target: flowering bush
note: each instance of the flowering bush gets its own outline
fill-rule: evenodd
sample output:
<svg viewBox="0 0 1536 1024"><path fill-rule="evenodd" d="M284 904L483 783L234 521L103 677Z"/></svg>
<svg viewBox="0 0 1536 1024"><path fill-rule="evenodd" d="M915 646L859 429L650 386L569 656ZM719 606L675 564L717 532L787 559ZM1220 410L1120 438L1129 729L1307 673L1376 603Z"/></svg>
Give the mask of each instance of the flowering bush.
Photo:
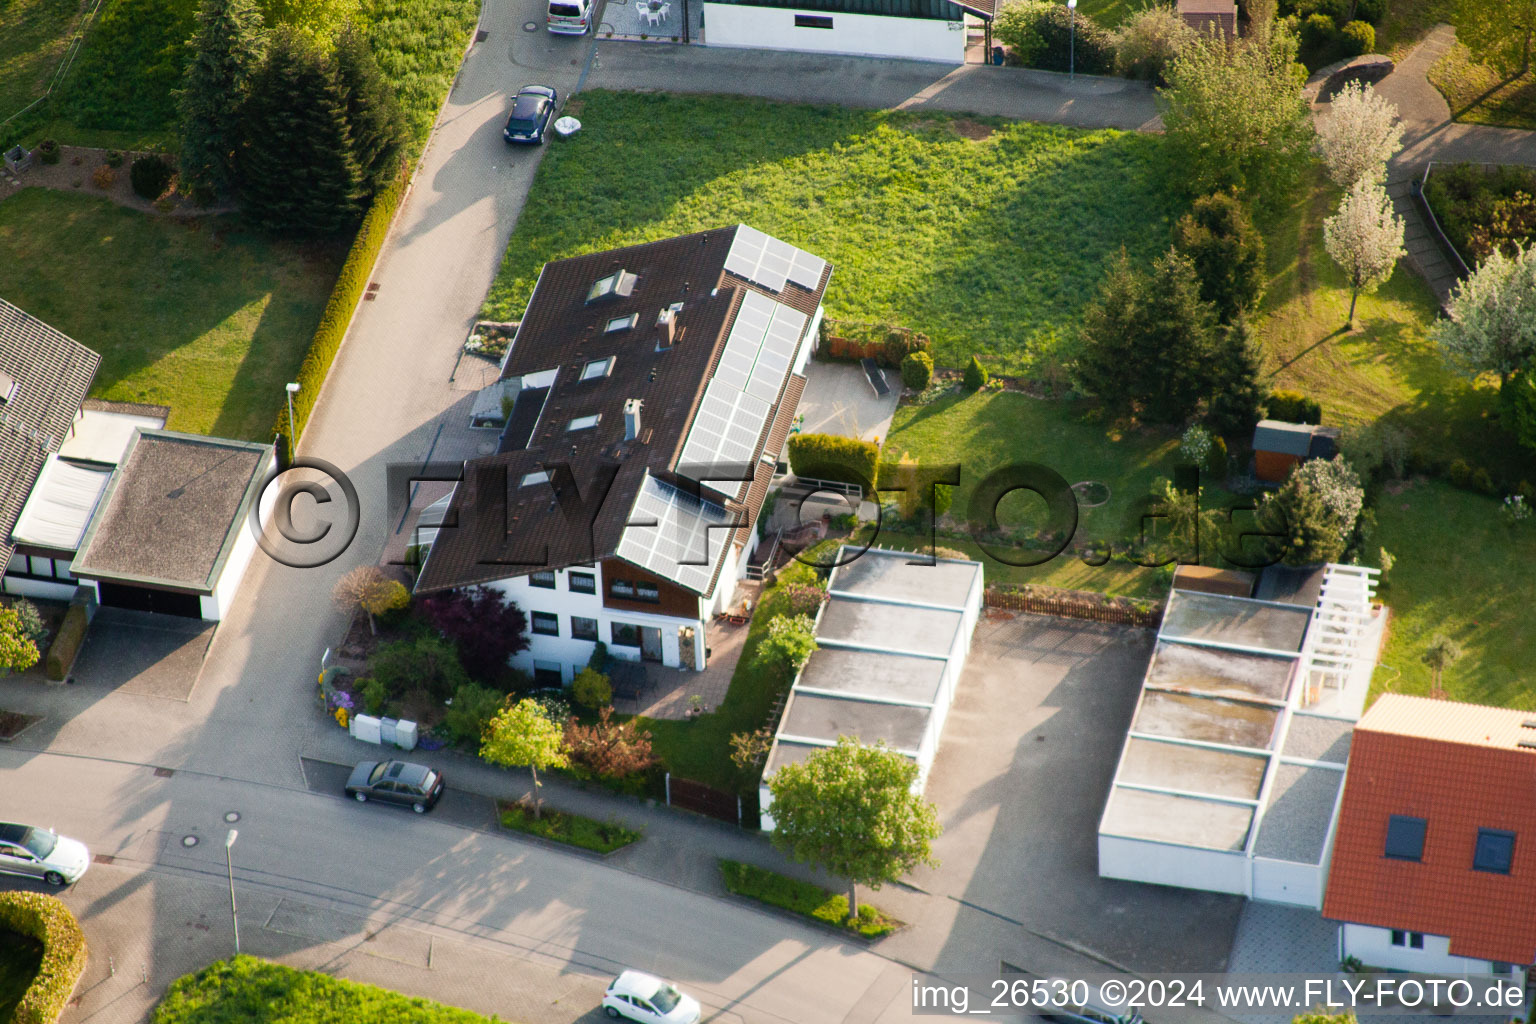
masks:
<svg viewBox="0 0 1536 1024"><path fill-rule="evenodd" d="M344 729L348 727L349 716L347 707L337 707L334 716L338 724Z"/></svg>
<svg viewBox="0 0 1536 1024"><path fill-rule="evenodd" d="M786 602L788 613L794 616L809 616L813 617L827 598L826 591L814 583L790 582L779 588L779 594Z"/></svg>
<svg viewBox="0 0 1536 1024"><path fill-rule="evenodd" d="M1197 465L1204 465L1211 451L1212 445L1212 437L1209 431L1198 423L1189 427L1181 437L1180 450L1183 455Z"/></svg>
<svg viewBox="0 0 1536 1024"><path fill-rule="evenodd" d="M1524 496L1516 494L1507 496L1504 501L1500 511L1504 519L1511 525L1525 521L1531 517L1532 511Z"/></svg>

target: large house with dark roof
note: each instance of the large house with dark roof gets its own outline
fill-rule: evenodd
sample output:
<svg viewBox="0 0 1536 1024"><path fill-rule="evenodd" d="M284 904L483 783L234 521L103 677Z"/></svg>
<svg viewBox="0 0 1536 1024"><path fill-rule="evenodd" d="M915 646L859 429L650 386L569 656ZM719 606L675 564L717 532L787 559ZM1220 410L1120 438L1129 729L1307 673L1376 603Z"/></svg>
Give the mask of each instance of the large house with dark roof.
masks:
<svg viewBox="0 0 1536 1024"><path fill-rule="evenodd" d="M528 615L531 646L512 663L548 683L568 681L585 665L599 639L617 657L702 670L707 658L703 632L712 615L726 610L755 545L756 523L805 385L803 371L815 343L831 268L824 260L744 225L555 261L544 266L501 368L499 387L511 404L495 454L469 461L417 579L418 593L481 584L499 588Z"/></svg>
<svg viewBox="0 0 1536 1024"><path fill-rule="evenodd" d="M1518 979L1536 959L1536 716L1528 712L1387 693L1355 725L1323 913L1341 923L1340 952L1375 967L1438 974L1505 974Z"/></svg>
<svg viewBox="0 0 1536 1024"><path fill-rule="evenodd" d="M947 0L703 0L706 43L711 46L729 46L929 60L960 64L965 62L967 12L977 16L989 26L993 13L992 0L958 3Z"/></svg>

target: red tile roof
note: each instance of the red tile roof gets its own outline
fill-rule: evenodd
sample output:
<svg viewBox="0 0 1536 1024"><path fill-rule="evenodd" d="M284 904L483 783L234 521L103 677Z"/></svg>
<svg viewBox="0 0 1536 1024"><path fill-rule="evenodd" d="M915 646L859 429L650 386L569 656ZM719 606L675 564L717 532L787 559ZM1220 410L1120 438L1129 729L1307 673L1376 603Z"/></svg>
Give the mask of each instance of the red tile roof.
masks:
<svg viewBox="0 0 1536 1024"><path fill-rule="evenodd" d="M1330 919L1449 937L1452 955L1519 964L1536 962L1536 750L1519 746L1521 740L1536 741L1536 716L1532 713L1391 694L1382 697L1357 724L1353 738L1341 813L1322 914ZM1428 822L1421 862L1398 860L1383 856L1388 822L1393 813L1421 818ZM1481 827L1516 832L1511 870L1508 874L1472 870L1474 845Z"/></svg>

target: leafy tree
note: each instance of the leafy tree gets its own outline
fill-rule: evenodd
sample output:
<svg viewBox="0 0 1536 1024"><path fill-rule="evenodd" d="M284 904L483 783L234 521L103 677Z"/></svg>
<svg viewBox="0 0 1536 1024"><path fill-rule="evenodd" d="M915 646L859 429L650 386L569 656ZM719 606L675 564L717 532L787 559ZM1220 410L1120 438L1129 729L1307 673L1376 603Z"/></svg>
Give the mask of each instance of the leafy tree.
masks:
<svg viewBox="0 0 1536 1024"><path fill-rule="evenodd" d="M1362 288L1370 290L1389 279L1399 259L1404 256L1404 221L1395 214L1391 200L1382 186L1367 179L1362 179L1353 185L1343 199L1337 213L1324 221L1324 239L1327 252L1349 277L1352 291L1347 323L1353 323L1357 299Z"/></svg>
<svg viewBox="0 0 1536 1024"><path fill-rule="evenodd" d="M994 22L993 35L1009 47L1015 59L1025 66L1065 73L1071 65L1081 74L1106 74L1114 71L1114 39L1082 9L1073 14L1063 4L1041 0L1014 0L1001 8Z"/></svg>
<svg viewBox="0 0 1536 1024"><path fill-rule="evenodd" d="M733 733L730 738L731 761L743 774L750 774L757 770L770 750L774 739L773 730L767 725L751 732Z"/></svg>
<svg viewBox="0 0 1536 1024"><path fill-rule="evenodd" d="M332 591L333 599L344 608L349 610L360 608L368 615L370 631L377 635L376 616L407 606L409 602L409 593L401 583L389 577L376 566L360 566L350 571L335 584Z"/></svg>
<svg viewBox="0 0 1536 1024"><path fill-rule="evenodd" d="M877 889L919 865L937 866L930 845L942 832L934 806L913 791L918 775L917 764L881 743L868 747L845 735L832 747L818 750L803 761L778 768L769 782L774 823L772 843L797 861L811 863L847 881L850 920L858 916L857 889L860 883Z"/></svg>
<svg viewBox="0 0 1536 1024"><path fill-rule="evenodd" d="M1200 297L1214 306L1220 323L1229 323L1256 308L1263 294L1266 275L1265 247L1262 236L1255 228L1246 206L1234 192L1215 193L1195 200L1190 211L1177 224L1174 235L1174 248L1190 259L1200 282Z"/></svg>
<svg viewBox="0 0 1536 1024"><path fill-rule="evenodd" d="M399 695L414 690L421 690L437 701L448 699L470 681L453 646L442 638L433 635L393 641L382 646L369 659L368 673L384 686L389 695Z"/></svg>
<svg viewBox="0 0 1536 1024"><path fill-rule="evenodd" d="M1273 552L1287 565L1306 565L1339 561L1354 535L1364 501L1364 493L1358 476L1343 457L1332 460L1312 459L1296 468L1279 491L1267 495L1258 512L1259 521L1267 532L1278 536Z"/></svg>
<svg viewBox="0 0 1536 1024"><path fill-rule="evenodd" d="M1403 130L1394 106L1367 84L1351 81L1331 100L1331 113L1317 123L1318 148L1332 180L1345 190L1364 178L1377 183L1385 180L1387 163L1400 148Z"/></svg>
<svg viewBox="0 0 1536 1024"><path fill-rule="evenodd" d="M245 215L258 227L268 232L320 236L338 233L356 223L364 193L362 173L354 156L347 118L347 97L330 63L314 45L286 27L273 33L266 58L253 80L245 111L242 144L236 163Z"/></svg>
<svg viewBox="0 0 1536 1024"><path fill-rule="evenodd" d="M1511 376L1501 389L1501 399L1504 421L1521 445L1536 451L1536 377L1530 370L1521 370Z"/></svg>
<svg viewBox="0 0 1536 1024"><path fill-rule="evenodd" d="M1262 363L1261 350L1251 325L1240 317L1220 330L1215 355L1210 367L1212 378L1208 390L1208 420L1222 436L1247 437L1261 417L1263 391L1260 382Z"/></svg>
<svg viewBox="0 0 1536 1024"><path fill-rule="evenodd" d="M1150 277L1136 272L1123 251L1113 264L1099 294L1085 312L1077 374L1081 385L1117 414L1137 413L1147 422L1176 423L1189 417L1206 391L1212 369L1217 332L1213 307L1203 301L1192 261L1175 250L1155 261Z"/></svg>
<svg viewBox="0 0 1536 1024"><path fill-rule="evenodd" d="M240 133L242 109L250 93L251 84L263 58L265 46L262 17L253 0L202 0L197 13L197 30L190 42L191 52L178 98L181 139L180 167L182 189L202 203L210 202L217 194L231 191L234 185L235 155Z"/></svg>
<svg viewBox="0 0 1536 1024"><path fill-rule="evenodd" d="M534 813L536 819L540 817L542 802L538 795L542 784L538 777L539 770L566 767L570 762L563 748L564 730L536 700L524 699L516 704L502 709L489 723L480 750L482 758L493 763L510 767L529 767L534 787Z"/></svg>
<svg viewBox="0 0 1536 1024"><path fill-rule="evenodd" d="M466 671L474 678L484 683L499 684L506 678L509 658L529 647L526 616L501 590L479 586L430 594L420 599L418 605L421 616L455 646Z"/></svg>
<svg viewBox="0 0 1536 1024"><path fill-rule="evenodd" d="M505 704L505 695L497 691L471 682L462 684L454 691L451 704L445 710L443 723L455 743L470 745L477 749L483 738L489 722Z"/></svg>
<svg viewBox="0 0 1536 1024"><path fill-rule="evenodd" d="M1290 47L1253 39L1235 44L1213 35L1184 48L1166 69L1167 87L1158 94L1174 162L1187 186L1197 194L1233 189L1255 201L1275 209L1291 194L1308 162L1313 133L1309 111L1292 68L1294 55Z"/></svg>
<svg viewBox="0 0 1536 1024"><path fill-rule="evenodd" d="M0 670L22 672L38 663L41 656L37 645L28 633L27 627L16 610L11 607L0 607Z"/></svg>
<svg viewBox="0 0 1536 1024"><path fill-rule="evenodd" d="M589 708L600 708L611 704L613 695L608 676L587 666L573 679L572 694L577 703Z"/></svg>
<svg viewBox="0 0 1536 1024"><path fill-rule="evenodd" d="M11 604L11 608L17 614L22 634L41 649L47 636L47 628L37 607L33 602L25 598L15 598Z"/></svg>
<svg viewBox="0 0 1536 1024"><path fill-rule="evenodd" d="M1379 420L1370 424L1346 427L1342 433L1339 444L1340 452L1363 477L1369 479L1381 474L1395 478L1402 478L1406 470L1411 450L1411 437L1403 428Z"/></svg>
<svg viewBox="0 0 1536 1024"><path fill-rule="evenodd" d="M990 374L980 360L978 356L973 354L969 364L965 368L962 380L967 391L978 391L987 385L990 378Z"/></svg>
<svg viewBox="0 0 1536 1024"><path fill-rule="evenodd" d="M1421 660L1432 670L1431 697L1445 698L1446 694L1442 686L1442 674L1444 670L1463 656L1464 650L1457 642L1444 634L1435 634L1421 656Z"/></svg>
<svg viewBox="0 0 1536 1024"><path fill-rule="evenodd" d="M785 675L792 676L800 670L817 648L813 622L809 615L782 615L774 618L769 625L768 634L760 642L755 656L763 663L772 666Z"/></svg>
<svg viewBox="0 0 1536 1024"><path fill-rule="evenodd" d="M1529 73L1532 64L1533 34L1536 30L1536 0L1504 0L1498 3L1481 3L1476 0L1456 0L1453 21L1457 28L1457 39L1464 43L1484 62L1506 72Z"/></svg>
<svg viewBox="0 0 1536 1024"><path fill-rule="evenodd" d="M1536 353L1536 247L1517 247L1513 257L1495 251L1453 291L1448 306L1448 317L1439 320L1430 328L1430 335L1452 366L1473 377L1485 372L1497 373L1503 386L1513 373L1529 366Z"/></svg>
<svg viewBox="0 0 1536 1024"><path fill-rule="evenodd" d="M1172 6L1159 4L1143 8L1130 16L1113 35L1116 72L1125 77L1152 81L1158 84L1166 84L1164 77L1165 68L1184 48L1198 38L1198 33L1186 23Z"/></svg>
<svg viewBox="0 0 1536 1024"><path fill-rule="evenodd" d="M371 198L399 174L406 138L405 120L390 85L384 78L362 31L349 22L337 38L333 59L337 81L346 97L346 117L350 135L353 158L357 164L365 196Z"/></svg>
<svg viewBox="0 0 1536 1024"><path fill-rule="evenodd" d="M582 724L573 719L568 720L565 729L564 744L571 760L604 779L622 779L650 768L658 760L653 753L651 733L639 731L632 719L616 723L611 720L613 709L610 705L599 710L599 722L589 725Z"/></svg>

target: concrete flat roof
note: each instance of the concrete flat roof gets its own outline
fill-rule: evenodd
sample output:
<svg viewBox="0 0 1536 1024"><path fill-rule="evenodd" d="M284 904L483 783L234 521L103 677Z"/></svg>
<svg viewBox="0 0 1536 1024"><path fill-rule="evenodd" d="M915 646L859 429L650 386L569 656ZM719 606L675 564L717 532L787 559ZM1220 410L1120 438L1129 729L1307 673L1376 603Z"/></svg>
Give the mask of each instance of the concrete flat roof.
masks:
<svg viewBox="0 0 1536 1024"><path fill-rule="evenodd" d="M1132 731L1150 735L1217 743L1257 750L1267 750L1272 746L1281 712L1276 708L1230 700L1148 690L1144 694L1132 725Z"/></svg>
<svg viewBox="0 0 1536 1024"><path fill-rule="evenodd" d="M1236 852L1244 849L1253 818L1252 806L1128 788L1117 785L1112 789L1101 827L1103 833L1145 840Z"/></svg>
<svg viewBox="0 0 1536 1024"><path fill-rule="evenodd" d="M127 407L122 410L87 406L76 418L69 436L60 446L59 455L66 458L116 465L122 458L138 429L153 430L163 428L167 418L165 414L153 411L155 407Z"/></svg>
<svg viewBox="0 0 1536 1024"><path fill-rule="evenodd" d="M963 620L961 612L833 597L824 608L818 630L819 638L943 656L948 654ZM929 567L911 567L911 572L923 572Z"/></svg>
<svg viewBox="0 0 1536 1024"><path fill-rule="evenodd" d="M982 570L979 563L937 559L935 564L914 566L909 563L922 557L911 553L871 551L847 564L837 568L829 582L829 590L897 601L962 608Z"/></svg>
<svg viewBox="0 0 1536 1024"><path fill-rule="evenodd" d="M881 741L898 750L915 751L921 744L931 709L856 699L809 694L797 690L792 694L784 713L780 733L790 737L823 740L831 743L842 736L853 736L868 745Z"/></svg>
<svg viewBox="0 0 1536 1024"><path fill-rule="evenodd" d="M801 675L799 687L835 691L848 694L932 704L936 700L946 662L942 660L878 652L822 647L812 654Z"/></svg>
<svg viewBox="0 0 1536 1024"><path fill-rule="evenodd" d="M1292 715L1282 752L1284 756L1340 764L1347 764L1354 722L1341 719L1318 716L1300 712Z"/></svg>
<svg viewBox="0 0 1536 1024"><path fill-rule="evenodd" d="M1120 782L1247 799L1258 799L1268 761L1266 757L1133 737L1129 741L1117 777Z"/></svg>
<svg viewBox="0 0 1536 1024"><path fill-rule="evenodd" d="M1161 641L1156 646L1146 679L1147 687L1238 698L1254 698L1277 702L1286 701L1295 659L1282 656L1259 655L1165 641Z"/></svg>
<svg viewBox="0 0 1536 1024"><path fill-rule="evenodd" d="M1161 637L1218 643L1288 653L1299 653L1310 618L1310 609L1301 606L1268 604L1254 600L1175 590L1170 593L1161 631Z"/></svg>
<svg viewBox="0 0 1536 1024"><path fill-rule="evenodd" d="M1277 766L1254 847L1255 855L1302 863L1320 864L1344 772L1335 769L1282 763Z"/></svg>

